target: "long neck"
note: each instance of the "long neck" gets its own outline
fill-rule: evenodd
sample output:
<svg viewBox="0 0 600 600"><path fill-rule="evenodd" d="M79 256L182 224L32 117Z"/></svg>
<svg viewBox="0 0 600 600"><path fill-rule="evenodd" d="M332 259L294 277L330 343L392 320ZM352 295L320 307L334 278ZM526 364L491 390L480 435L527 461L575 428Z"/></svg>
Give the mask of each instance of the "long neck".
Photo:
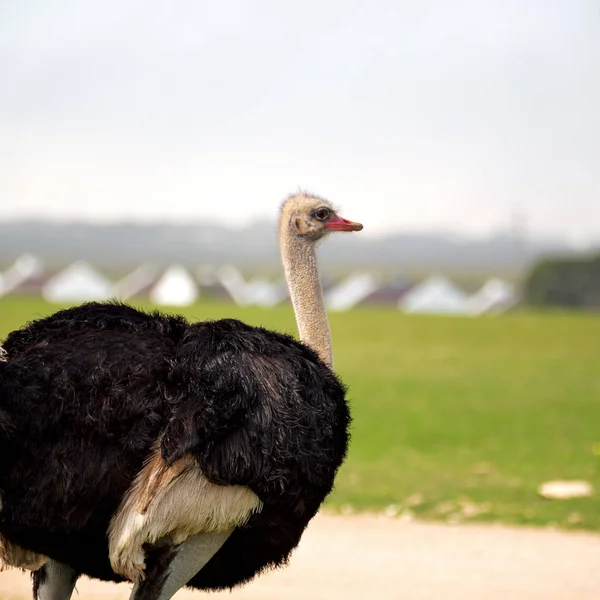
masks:
<svg viewBox="0 0 600 600"><path fill-rule="evenodd" d="M289 289L301 341L314 349L328 366L333 367L333 361L330 332L327 314L325 309L314 244L309 244L292 233L289 227L283 226L280 232L280 240L282 260Z"/></svg>

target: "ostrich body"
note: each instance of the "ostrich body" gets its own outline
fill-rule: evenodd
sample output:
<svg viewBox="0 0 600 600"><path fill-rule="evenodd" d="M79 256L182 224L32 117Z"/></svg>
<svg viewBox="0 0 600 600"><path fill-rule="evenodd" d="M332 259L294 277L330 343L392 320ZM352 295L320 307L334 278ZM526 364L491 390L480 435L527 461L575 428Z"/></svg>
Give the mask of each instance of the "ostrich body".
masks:
<svg viewBox="0 0 600 600"><path fill-rule="evenodd" d="M282 206L279 229L281 252L301 340L229 319L191 324L181 317L143 312L118 303L91 303L57 312L10 334L3 345L6 354L0 366L0 555L5 565L34 570L34 597L40 600L69 600L79 574L111 581L136 580L132 600L166 600L184 585L206 590L229 588L249 580L264 569L284 564L331 488L347 450L349 417L344 388L333 373L330 336L317 268L315 244L331 231L357 231L363 226L340 218L327 201L303 194L289 197Z"/></svg>

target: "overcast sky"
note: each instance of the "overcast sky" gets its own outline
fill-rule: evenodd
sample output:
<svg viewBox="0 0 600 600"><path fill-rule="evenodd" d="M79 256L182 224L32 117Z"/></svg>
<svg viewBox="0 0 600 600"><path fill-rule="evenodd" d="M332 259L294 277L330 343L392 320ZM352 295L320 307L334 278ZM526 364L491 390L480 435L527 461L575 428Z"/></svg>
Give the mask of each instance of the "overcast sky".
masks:
<svg viewBox="0 0 600 600"><path fill-rule="evenodd" d="M343 206L346 217L366 223L365 233L404 229L448 229L482 235L509 225L511 214L523 214L531 233L563 235L578 244L600 240L600 5L597 0L350 0L289 2L273 0L166 1L148 0L8 0L0 3L0 219L37 216L57 218L175 220L221 219L239 223L274 214L282 197L302 186Z"/></svg>

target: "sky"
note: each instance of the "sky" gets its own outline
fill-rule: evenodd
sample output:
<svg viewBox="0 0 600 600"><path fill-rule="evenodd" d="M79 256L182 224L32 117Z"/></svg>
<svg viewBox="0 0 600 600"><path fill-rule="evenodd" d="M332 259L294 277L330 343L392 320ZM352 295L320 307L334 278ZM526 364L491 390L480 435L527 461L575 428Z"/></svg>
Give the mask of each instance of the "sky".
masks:
<svg viewBox="0 0 600 600"><path fill-rule="evenodd" d="M365 223L365 234L380 234L398 230L447 230L472 235L487 235L517 223L531 235L559 236L581 245L600 242L600 6L596 0L306 0L297 3L272 0L173 0L105 0L93 3L74 0L10 0L0 4L0 220L27 218L192 222L219 220L238 225L274 216L285 195L301 188L326 197L342 207L344 216Z"/></svg>

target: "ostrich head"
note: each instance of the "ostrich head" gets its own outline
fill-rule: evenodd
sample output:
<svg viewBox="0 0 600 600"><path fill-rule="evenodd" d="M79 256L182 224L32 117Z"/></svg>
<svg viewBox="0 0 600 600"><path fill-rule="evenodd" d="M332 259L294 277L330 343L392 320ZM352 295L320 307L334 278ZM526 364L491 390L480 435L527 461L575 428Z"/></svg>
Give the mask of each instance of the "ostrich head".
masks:
<svg viewBox="0 0 600 600"><path fill-rule="evenodd" d="M280 233L284 234L284 229L289 229L294 236L301 238L305 241L315 243L333 231L359 231L363 228L362 224L350 221L340 217L330 202L320 197L306 194L297 194L288 197L284 202L281 209L280 224Z"/></svg>
<svg viewBox="0 0 600 600"><path fill-rule="evenodd" d="M279 228L281 255L301 340L315 350L327 365L332 366L333 362L330 331L324 303L315 250L316 243L332 231L359 231L364 227L359 223L349 221L339 216L331 203L319 197L306 194L298 194L288 197L282 205Z"/></svg>

